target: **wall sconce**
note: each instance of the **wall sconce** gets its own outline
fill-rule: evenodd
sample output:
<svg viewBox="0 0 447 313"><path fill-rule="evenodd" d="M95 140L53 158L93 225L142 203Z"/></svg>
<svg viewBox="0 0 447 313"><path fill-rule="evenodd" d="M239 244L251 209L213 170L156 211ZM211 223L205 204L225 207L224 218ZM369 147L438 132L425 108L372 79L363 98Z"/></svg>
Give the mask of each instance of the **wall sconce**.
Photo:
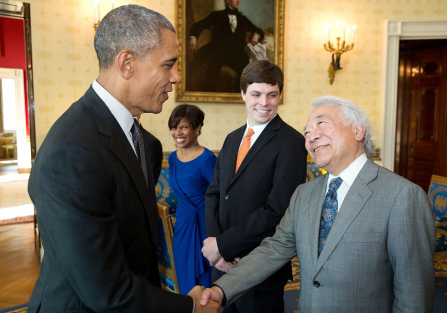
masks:
<svg viewBox="0 0 447 313"><path fill-rule="evenodd" d="M95 32L101 20L100 5L100 0L94 0L94 16L95 16L94 20L96 21L93 25ZM114 8L114 0L110 0L110 5L111 9L109 10L113 10ZM125 4L127 4L126 2Z"/></svg>
<svg viewBox="0 0 447 313"><path fill-rule="evenodd" d="M354 46L355 32L356 28L355 24L352 28L352 33L350 35L351 29L346 27L345 23L340 24L340 20L337 23L336 35L335 33L337 43L336 44L336 49L331 42L331 24L325 27L327 30L327 44L324 44L324 49L332 53L332 60L329 67L328 71L329 75L329 81L332 86L335 77L336 71L342 69L340 65L341 55L346 52L352 50ZM351 36L352 44L345 44ZM340 47L340 42L342 38L343 34L343 40Z"/></svg>

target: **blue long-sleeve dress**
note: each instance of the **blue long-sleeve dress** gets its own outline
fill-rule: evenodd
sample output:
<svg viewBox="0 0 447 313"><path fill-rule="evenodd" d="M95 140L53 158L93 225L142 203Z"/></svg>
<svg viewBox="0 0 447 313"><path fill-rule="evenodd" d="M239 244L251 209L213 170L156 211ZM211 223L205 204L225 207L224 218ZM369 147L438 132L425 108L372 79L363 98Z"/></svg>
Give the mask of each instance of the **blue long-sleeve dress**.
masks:
<svg viewBox="0 0 447 313"><path fill-rule="evenodd" d="M176 195L178 202L178 206L176 212L176 221L173 240L173 252L179 290L181 294L186 294L196 285L210 287L211 283L211 268L208 261L202 254L203 240L206 239L205 222L205 195L213 173L216 161L215 155L209 150L205 148L204 152L198 157L188 162L183 162L178 159L175 150L169 157L169 177L170 185Z"/></svg>

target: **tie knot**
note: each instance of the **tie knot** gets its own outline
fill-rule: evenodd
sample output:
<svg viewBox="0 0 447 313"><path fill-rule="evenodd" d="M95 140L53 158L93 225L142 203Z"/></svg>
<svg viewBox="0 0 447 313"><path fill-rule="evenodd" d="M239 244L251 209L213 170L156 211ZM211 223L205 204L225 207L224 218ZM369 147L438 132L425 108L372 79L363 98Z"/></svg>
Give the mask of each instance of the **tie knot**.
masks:
<svg viewBox="0 0 447 313"><path fill-rule="evenodd" d="M335 177L337 178L332 179L329 185L329 189L332 190L337 190L340 186L342 182L342 179L339 177Z"/></svg>
<svg viewBox="0 0 447 313"><path fill-rule="evenodd" d="M246 137L250 137L254 134L254 130L251 128L249 128L245 136Z"/></svg>

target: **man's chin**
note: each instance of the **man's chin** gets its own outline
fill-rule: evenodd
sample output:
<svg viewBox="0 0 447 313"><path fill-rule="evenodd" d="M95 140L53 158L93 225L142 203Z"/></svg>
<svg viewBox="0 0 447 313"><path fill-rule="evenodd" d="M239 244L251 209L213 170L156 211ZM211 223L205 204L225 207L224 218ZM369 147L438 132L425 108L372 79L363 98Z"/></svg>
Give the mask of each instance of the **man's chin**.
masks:
<svg viewBox="0 0 447 313"><path fill-rule="evenodd" d="M316 166L318 166L320 168L324 168L327 164L328 163L322 160L311 156Z"/></svg>
<svg viewBox="0 0 447 313"><path fill-rule="evenodd" d="M164 101L157 106L158 107L153 108L151 113L156 114L158 114L162 112L163 103L166 101Z"/></svg>

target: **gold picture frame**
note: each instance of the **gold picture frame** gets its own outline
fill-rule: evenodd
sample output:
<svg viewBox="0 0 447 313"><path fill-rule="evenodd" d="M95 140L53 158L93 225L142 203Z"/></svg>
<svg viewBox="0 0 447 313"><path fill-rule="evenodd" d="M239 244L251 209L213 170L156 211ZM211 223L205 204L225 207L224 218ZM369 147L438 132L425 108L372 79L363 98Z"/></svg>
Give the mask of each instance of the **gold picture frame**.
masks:
<svg viewBox="0 0 447 313"><path fill-rule="evenodd" d="M208 43L207 40L212 37L210 29L203 31L197 40L198 45L195 53L190 46L190 38L189 33L193 24L203 20L212 13L224 9L224 4L225 0L217 0L213 1L205 0L176 0L177 4L176 21L176 27L179 43L179 53L178 66L181 82L176 85L176 102L237 103L243 103L238 84L239 78L236 73L230 68L225 66L220 69L219 76L217 80L216 89L211 91L203 88L198 84L191 86L191 82L196 83L199 79L205 83L210 80L205 75L197 74L197 67L193 67L194 56ZM242 14L248 18L254 20L253 24L264 31L266 35L263 41L264 50L268 52L264 54L271 61L278 65L283 71L284 57L284 12L285 0L241 0L239 8ZM270 8L274 7L274 12L267 10L259 11L265 8ZM263 21L268 21L263 25L256 25L257 20L259 24ZM225 90L225 88L235 90L230 92ZM274 16L274 22L272 22L270 16ZM254 9L247 10L247 6ZM248 37L245 43L248 44ZM249 50L247 46L247 56ZM246 32L247 37L250 33ZM262 12L266 12L263 16Z"/></svg>

